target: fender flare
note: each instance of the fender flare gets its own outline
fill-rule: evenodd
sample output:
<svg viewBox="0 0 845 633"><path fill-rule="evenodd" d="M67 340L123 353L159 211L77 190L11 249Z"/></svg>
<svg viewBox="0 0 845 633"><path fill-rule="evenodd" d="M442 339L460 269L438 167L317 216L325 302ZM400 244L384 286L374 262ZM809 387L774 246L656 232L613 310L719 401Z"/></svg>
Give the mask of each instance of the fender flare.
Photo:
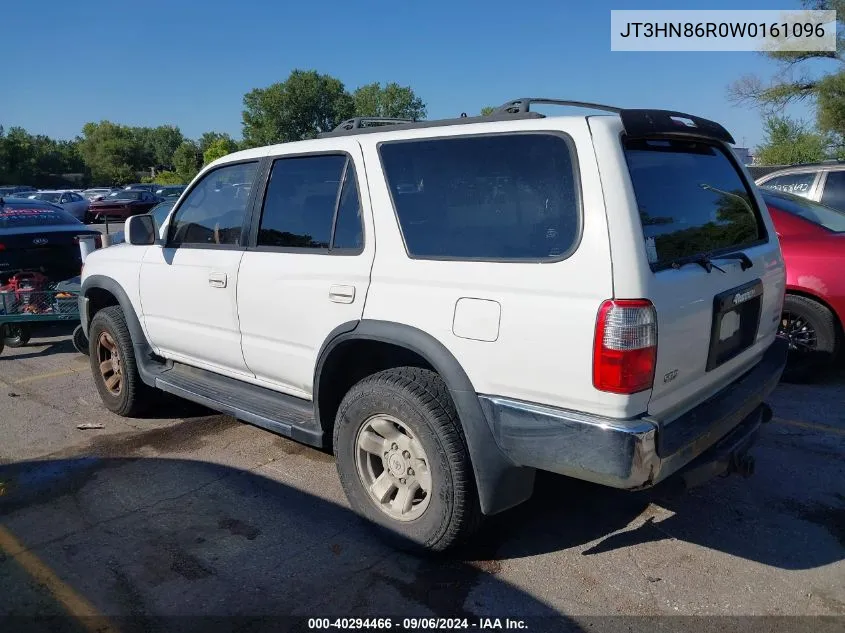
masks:
<svg viewBox="0 0 845 633"><path fill-rule="evenodd" d="M107 291L115 297L123 312L131 337L140 377L144 383L150 386L155 386L155 376L150 370L150 359L155 355L147 340L133 305L127 294L120 284L112 278L101 275L91 275L85 279L82 284L79 301L79 308L81 324L87 338L91 319L89 312L90 299L88 294L91 289L101 289Z"/></svg>
<svg viewBox="0 0 845 633"><path fill-rule="evenodd" d="M488 515L503 511L528 499L533 491L535 469L515 465L500 450L480 405L477 394L468 376L458 361L442 343L426 332L408 325L386 321L365 319L343 323L331 332L320 349L315 367L313 398L316 416L319 421L319 398L320 378L327 359L338 346L351 340L368 340L388 343L406 348L426 360L438 373L446 384L457 410L467 443L479 494L482 512Z"/></svg>

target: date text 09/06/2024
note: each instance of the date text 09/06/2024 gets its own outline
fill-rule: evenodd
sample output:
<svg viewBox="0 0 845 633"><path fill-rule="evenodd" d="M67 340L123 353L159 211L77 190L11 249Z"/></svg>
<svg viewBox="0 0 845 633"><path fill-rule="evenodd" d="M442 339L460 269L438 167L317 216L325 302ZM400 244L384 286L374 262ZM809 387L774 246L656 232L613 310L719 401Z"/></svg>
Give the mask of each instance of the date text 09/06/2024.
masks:
<svg viewBox="0 0 845 633"><path fill-rule="evenodd" d="M425 630L473 630L527 630L527 626L524 620L507 618L481 618L471 620L467 618L405 618L401 620L390 618L308 618L308 630L328 630L335 629L358 630L398 630L402 631Z"/></svg>

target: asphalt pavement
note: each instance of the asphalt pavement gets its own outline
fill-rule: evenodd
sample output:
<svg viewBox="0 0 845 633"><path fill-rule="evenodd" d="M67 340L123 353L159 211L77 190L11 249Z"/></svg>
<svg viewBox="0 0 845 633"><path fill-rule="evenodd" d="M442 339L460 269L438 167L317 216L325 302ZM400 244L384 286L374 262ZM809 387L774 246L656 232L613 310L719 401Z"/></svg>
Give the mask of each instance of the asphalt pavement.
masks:
<svg viewBox="0 0 845 633"><path fill-rule="evenodd" d="M776 620L806 624L808 630L844 630L845 610L845 371L836 372L820 385L781 385L771 400L776 420L765 426L755 449L757 468L753 478L722 478L683 494L670 485L639 494L617 491L543 474L530 502L489 520L474 541L451 555L425 558L397 552L381 543L348 508L337 477L332 456L182 401L166 400L146 419L123 419L104 410L91 380L88 359L73 351L67 326L44 330L25 348L4 350L0 361L0 615L75 614L82 629L99 630L92 622L127 630L150 616L251 616L527 618L531 630L596 630L611 623L606 616L626 616L655 631L647 616L688 615L756 616L741 626L748 631L764 622L759 616L828 616L832 619ZM177 630L204 629L189 618L178 621ZM630 620L622 618L619 630L631 630Z"/></svg>

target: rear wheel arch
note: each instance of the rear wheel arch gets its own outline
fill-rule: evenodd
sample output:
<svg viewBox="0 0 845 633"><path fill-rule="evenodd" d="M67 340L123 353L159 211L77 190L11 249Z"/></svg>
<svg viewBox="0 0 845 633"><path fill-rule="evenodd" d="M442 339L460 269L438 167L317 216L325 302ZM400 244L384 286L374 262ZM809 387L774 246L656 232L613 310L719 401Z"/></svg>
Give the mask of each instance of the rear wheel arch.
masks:
<svg viewBox="0 0 845 633"><path fill-rule="evenodd" d="M837 329L837 335L842 343L845 336L845 327L838 313L828 301L820 296L803 288L797 288L788 286L786 289L786 295L791 295L805 298L818 303L831 312Z"/></svg>
<svg viewBox="0 0 845 633"><path fill-rule="evenodd" d="M531 496L535 470L514 465L499 449L483 413L474 387L458 361L442 343L420 329L400 323L366 319L344 323L331 333L320 350L315 368L313 393L316 418L328 437L332 437L336 412L346 392L360 380L380 371L403 366L419 367L435 372L446 385L457 412L470 455L483 513L493 514L518 504Z"/></svg>

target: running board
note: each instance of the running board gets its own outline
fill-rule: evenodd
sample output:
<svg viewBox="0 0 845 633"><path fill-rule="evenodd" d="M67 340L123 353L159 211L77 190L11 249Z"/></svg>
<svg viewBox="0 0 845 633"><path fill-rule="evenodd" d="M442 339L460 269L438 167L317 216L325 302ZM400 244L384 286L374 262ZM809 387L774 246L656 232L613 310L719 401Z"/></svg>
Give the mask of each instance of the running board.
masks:
<svg viewBox="0 0 845 633"><path fill-rule="evenodd" d="M155 387L161 390L208 407L305 444L320 448L324 448L324 434L314 416L312 402L284 394L201 369L174 362L171 367L163 368L155 374Z"/></svg>

